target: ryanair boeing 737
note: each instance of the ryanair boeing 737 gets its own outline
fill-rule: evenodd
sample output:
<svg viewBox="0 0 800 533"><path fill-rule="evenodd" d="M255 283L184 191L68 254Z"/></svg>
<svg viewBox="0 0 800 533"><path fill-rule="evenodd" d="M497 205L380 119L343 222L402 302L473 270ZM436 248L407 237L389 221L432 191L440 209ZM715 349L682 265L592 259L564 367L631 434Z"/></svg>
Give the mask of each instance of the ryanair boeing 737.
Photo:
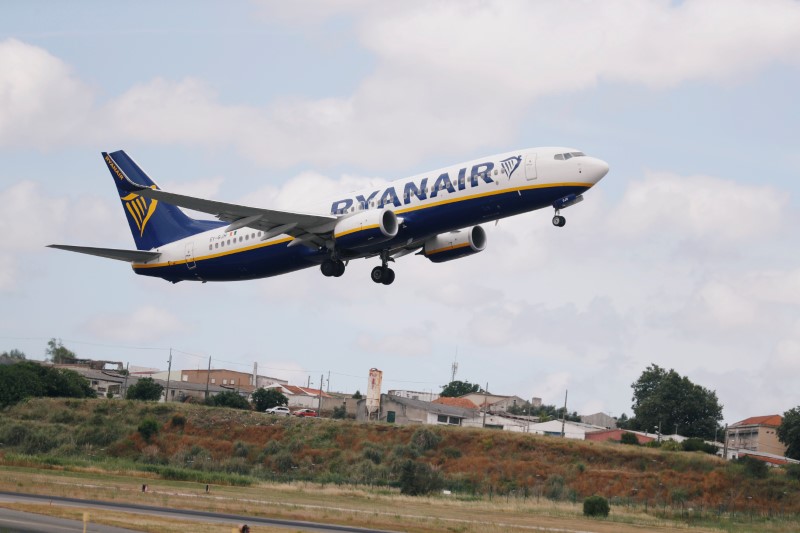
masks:
<svg viewBox="0 0 800 533"><path fill-rule="evenodd" d="M228 281L264 278L318 265L326 277L340 277L345 271L348 260L377 257L381 263L370 272L373 282L390 285L396 276L388 264L401 256L416 252L437 264L481 252L487 244L486 234L479 224L546 207L554 208L553 225L563 227L566 221L559 211L583 200L583 194L608 173L609 164L571 148L533 148L483 158L389 183L386 187L364 190L340 197L307 212L278 211L209 200L162 191L124 151L102 154L114 180L138 250L126 250L63 245L49 247L129 262L137 274L163 278L174 283L185 280L208 281ZM190 219L179 207L212 214L219 221Z"/></svg>

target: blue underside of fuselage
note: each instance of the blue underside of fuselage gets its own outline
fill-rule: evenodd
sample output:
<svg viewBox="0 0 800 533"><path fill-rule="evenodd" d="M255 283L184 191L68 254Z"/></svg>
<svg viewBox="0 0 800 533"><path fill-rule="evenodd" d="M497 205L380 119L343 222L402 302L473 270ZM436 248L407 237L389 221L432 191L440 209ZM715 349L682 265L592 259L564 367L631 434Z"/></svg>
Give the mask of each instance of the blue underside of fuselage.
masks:
<svg viewBox="0 0 800 533"><path fill-rule="evenodd" d="M558 186L507 192L428 207L398 214L403 221L396 237L391 240L378 243L371 247L361 247L357 251L339 250L339 257L345 260L375 253L387 248L396 248L410 241L417 241L442 233L550 206L557 200L571 194L581 194L588 189L582 186ZM329 255L326 250L313 250L303 245L289 247L286 242L206 259L198 259L193 262L150 268L134 268L137 274L158 277L174 282L186 280L211 281L227 281L255 279L278 275L318 265Z"/></svg>

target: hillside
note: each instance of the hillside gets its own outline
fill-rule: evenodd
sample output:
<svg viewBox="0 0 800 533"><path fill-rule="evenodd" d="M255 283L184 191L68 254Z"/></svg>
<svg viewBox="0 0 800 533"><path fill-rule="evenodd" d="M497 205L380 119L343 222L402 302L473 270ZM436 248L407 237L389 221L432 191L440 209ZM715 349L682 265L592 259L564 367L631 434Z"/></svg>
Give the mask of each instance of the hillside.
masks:
<svg viewBox="0 0 800 533"><path fill-rule="evenodd" d="M407 427L320 419L277 419L261 413L183 404L158 404L112 400L35 399L4 410L0 419L0 464L36 464L52 468L101 468L117 471L141 471L171 479L191 480L206 483L247 485L264 481L305 480L326 483L400 486L403 479L416 475L425 488L444 488L464 497L519 497L579 501L590 494L604 495L614 504L632 504L723 512L747 510L768 513L800 513L800 481L775 468L760 478L740 464L732 464L702 453L672 452L607 443L595 443L521 434L451 427Z"/></svg>

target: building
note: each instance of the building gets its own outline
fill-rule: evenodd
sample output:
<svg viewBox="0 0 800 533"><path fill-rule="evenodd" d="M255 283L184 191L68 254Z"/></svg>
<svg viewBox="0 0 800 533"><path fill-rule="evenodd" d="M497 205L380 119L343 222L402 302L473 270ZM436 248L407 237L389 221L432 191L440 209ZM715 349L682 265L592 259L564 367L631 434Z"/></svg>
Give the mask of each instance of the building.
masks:
<svg viewBox="0 0 800 533"><path fill-rule="evenodd" d="M482 428L525 433L531 433L531 427L535 424L539 422L539 417L515 416L509 416L503 413L499 414L494 414L477 412L475 416L469 419L463 420L462 425L466 427Z"/></svg>
<svg viewBox="0 0 800 533"><path fill-rule="evenodd" d="M605 429L605 428L577 422L557 420L551 420L551 421L534 424L531 424L530 429L531 433L561 437L563 428L565 438L581 440L585 440L586 434L591 432Z"/></svg>
<svg viewBox="0 0 800 533"><path fill-rule="evenodd" d="M517 406L521 407L525 405L526 401L518 396L508 396L479 392L465 394L460 397L470 401L483 410L485 406L488 411L493 412L504 412L513 406Z"/></svg>
<svg viewBox="0 0 800 533"><path fill-rule="evenodd" d="M394 396L406 398L428 402L433 402L440 398L439 393L414 391L402 390L389 390L387 394Z"/></svg>
<svg viewBox="0 0 800 533"><path fill-rule="evenodd" d="M434 402L427 402L385 394L380 396L380 407L376 418L381 421L403 425L410 424L449 425L463 425L463 420L474 418L477 414L477 410L446 405ZM360 421L368 421L369 417L366 408L366 400L359 400L356 419Z"/></svg>
<svg viewBox="0 0 800 533"><path fill-rule="evenodd" d="M283 384L274 384L270 387L278 388L288 398L288 407L293 408L303 408L318 409L320 406L320 398L324 402L332 398L332 396L319 389Z"/></svg>
<svg viewBox="0 0 800 533"><path fill-rule="evenodd" d="M265 388L276 384L287 385L288 381L266 376L257 375L254 383L253 373L242 372L224 369L201 370L180 370L180 381L186 383L192 383L205 385L207 383L218 386L247 393L250 393L259 388Z"/></svg>
<svg viewBox="0 0 800 533"><path fill-rule="evenodd" d="M600 412L590 415L580 416L581 422L610 429L615 429L617 426L617 420L605 413Z"/></svg>
<svg viewBox="0 0 800 533"><path fill-rule="evenodd" d="M777 429L782 424L782 417L777 415L751 417L728 426L726 437L726 443L729 450L737 450L739 455L743 455L746 451L761 452L784 457L787 447L778 440Z"/></svg>
<svg viewBox="0 0 800 533"><path fill-rule="evenodd" d="M435 403L468 409L478 409L478 406L471 401L465 398L459 397L440 397L432 402Z"/></svg>

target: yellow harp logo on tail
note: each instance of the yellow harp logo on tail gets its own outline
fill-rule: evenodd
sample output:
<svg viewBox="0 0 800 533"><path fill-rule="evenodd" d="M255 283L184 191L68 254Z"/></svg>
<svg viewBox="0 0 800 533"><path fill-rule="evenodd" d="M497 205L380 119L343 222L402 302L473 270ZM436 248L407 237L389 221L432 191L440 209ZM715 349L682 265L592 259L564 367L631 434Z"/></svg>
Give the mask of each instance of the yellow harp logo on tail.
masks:
<svg viewBox="0 0 800 533"><path fill-rule="evenodd" d="M127 210L134 221L142 236L148 222L155 211L158 203L157 200L144 198L134 193L132 193L121 198Z"/></svg>

